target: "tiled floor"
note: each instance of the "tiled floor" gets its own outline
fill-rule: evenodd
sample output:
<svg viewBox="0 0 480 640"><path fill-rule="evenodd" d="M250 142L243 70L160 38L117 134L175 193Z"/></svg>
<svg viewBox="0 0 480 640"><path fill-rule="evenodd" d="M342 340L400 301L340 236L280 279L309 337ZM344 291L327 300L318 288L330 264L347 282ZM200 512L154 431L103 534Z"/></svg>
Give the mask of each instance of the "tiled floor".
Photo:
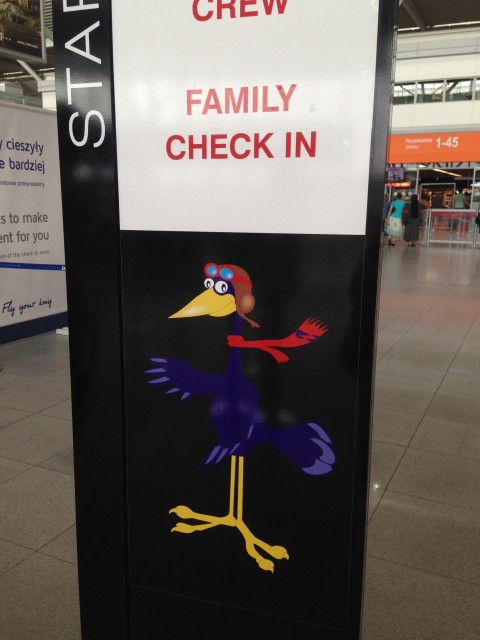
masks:
<svg viewBox="0 0 480 640"><path fill-rule="evenodd" d="M480 251L452 245L408 248L397 246L384 248L378 332L366 580L364 632L362 640L480 640Z"/></svg>
<svg viewBox="0 0 480 640"><path fill-rule="evenodd" d="M80 638L75 540L75 526L68 337L51 333L27 340L0 346L0 362L5 366L0 376L0 639L5 640L71 640Z"/></svg>
<svg viewBox="0 0 480 640"><path fill-rule="evenodd" d="M399 245L384 248L379 320L374 419L363 640L480 640L480 250L443 246L407 248ZM76 640L80 639L76 573L68 345L68 337L53 333L0 347L0 362L4 364L0 379L0 640Z"/></svg>

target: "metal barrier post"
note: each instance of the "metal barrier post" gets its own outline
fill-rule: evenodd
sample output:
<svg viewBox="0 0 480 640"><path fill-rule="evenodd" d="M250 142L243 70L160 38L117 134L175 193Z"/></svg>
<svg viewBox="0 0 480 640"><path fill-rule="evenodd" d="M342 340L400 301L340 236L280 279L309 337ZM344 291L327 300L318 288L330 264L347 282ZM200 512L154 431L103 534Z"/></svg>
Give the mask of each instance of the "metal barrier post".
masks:
<svg viewBox="0 0 480 640"><path fill-rule="evenodd" d="M422 239L422 246L428 246L430 241L431 225L431 219L432 221L431 213L431 209L427 209L426 214L424 231Z"/></svg>

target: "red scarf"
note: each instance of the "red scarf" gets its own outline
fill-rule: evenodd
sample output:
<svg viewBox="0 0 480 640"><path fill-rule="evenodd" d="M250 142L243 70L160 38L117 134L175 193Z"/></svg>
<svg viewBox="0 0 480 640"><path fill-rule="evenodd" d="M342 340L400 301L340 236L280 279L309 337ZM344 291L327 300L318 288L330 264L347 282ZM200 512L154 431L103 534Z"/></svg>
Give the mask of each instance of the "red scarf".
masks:
<svg viewBox="0 0 480 640"><path fill-rule="evenodd" d="M278 363L286 363L290 358L282 351L274 347L288 348L293 347L303 346L311 343L328 331L328 327L321 322L313 318L310 318L305 321L291 334L283 339L263 340L252 340L246 341L242 336L236 335L227 335L228 346L242 348L257 348L265 351L275 358Z"/></svg>

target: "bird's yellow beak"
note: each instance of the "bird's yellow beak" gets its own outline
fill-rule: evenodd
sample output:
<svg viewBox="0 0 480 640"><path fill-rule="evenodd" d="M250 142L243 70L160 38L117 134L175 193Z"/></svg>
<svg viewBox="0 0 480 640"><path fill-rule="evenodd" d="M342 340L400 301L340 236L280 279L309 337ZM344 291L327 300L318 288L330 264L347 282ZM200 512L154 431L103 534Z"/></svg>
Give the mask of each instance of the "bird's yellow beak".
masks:
<svg viewBox="0 0 480 640"><path fill-rule="evenodd" d="M230 314L236 311L236 308L234 296L230 294L220 295L216 293L213 289L207 289L188 303L188 304L172 315L168 318L176 318L193 317L207 315L218 317L222 317Z"/></svg>

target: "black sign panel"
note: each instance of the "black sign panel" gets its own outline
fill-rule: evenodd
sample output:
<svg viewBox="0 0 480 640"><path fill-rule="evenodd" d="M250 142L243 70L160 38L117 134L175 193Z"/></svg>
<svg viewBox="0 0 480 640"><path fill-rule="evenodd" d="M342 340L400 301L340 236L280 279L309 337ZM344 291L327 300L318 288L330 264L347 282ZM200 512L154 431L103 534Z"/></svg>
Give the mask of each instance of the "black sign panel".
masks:
<svg viewBox="0 0 480 640"><path fill-rule="evenodd" d="M130 520L131 582L141 587L319 625L347 628L351 562L351 523L353 474L355 458L356 405L345 400L357 396L361 294L360 282L363 242L351 237L250 235L248 239L236 234L158 233L126 232L122 238L122 251L138 259L124 268L126 390ZM206 255L220 263L248 264L256 305L247 316L261 327L244 327L245 348L228 348L227 338L235 329L230 316L168 318L204 289ZM236 523L224 518L229 512L230 496L242 490L243 517ZM243 488L232 476L231 452L244 452ZM348 258L349 277L345 279L345 254ZM233 505L233 515L237 518L238 504Z"/></svg>

